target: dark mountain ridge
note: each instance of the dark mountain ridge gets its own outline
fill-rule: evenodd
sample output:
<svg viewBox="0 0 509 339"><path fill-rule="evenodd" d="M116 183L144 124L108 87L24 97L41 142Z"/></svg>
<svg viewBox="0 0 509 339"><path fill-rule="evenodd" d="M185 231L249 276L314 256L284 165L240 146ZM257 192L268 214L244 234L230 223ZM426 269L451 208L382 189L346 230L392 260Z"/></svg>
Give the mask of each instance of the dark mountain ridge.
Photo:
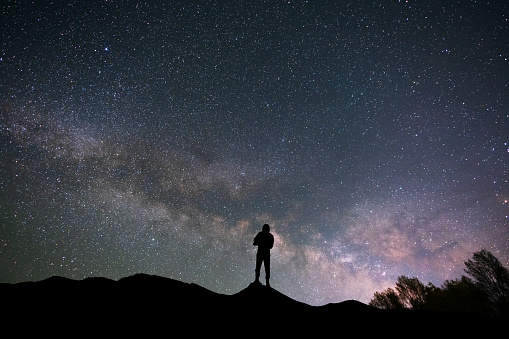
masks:
<svg viewBox="0 0 509 339"><path fill-rule="evenodd" d="M28 330L44 331L51 329L56 325L77 326L84 331L96 329L104 333L145 334L149 331L185 329L191 333L228 333L244 329L251 334L261 331L300 334L316 334L339 328L347 328L373 334L388 331L415 331L419 333L466 333L474 328L489 331L501 328L501 321L476 314L464 313L404 311L390 311L378 309L354 300L320 306L312 306L295 300L274 289L255 283L232 295L219 294L198 285L152 275L138 274L115 281L105 278L90 278L76 280L60 277L53 277L37 282L26 282L15 284L0 284L2 304L2 323Z"/></svg>

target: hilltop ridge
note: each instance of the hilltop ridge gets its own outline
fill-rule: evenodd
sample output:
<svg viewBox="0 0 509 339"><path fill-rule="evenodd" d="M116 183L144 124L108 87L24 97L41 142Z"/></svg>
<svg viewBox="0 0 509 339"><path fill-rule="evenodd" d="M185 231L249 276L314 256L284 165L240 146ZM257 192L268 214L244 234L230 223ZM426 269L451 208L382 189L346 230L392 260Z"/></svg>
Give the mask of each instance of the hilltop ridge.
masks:
<svg viewBox="0 0 509 339"><path fill-rule="evenodd" d="M421 327L419 333L436 331L455 333L461 332L463 324L472 320L485 331L498 326L499 322L480 315L406 311L400 312L385 311L353 300L319 306L312 306L295 300L276 290L257 283L251 283L244 289L231 295L219 294L195 284L152 275L138 274L115 281L105 278L90 278L76 280L60 277L53 277L37 282L27 282L15 284L0 284L0 291L3 301L3 322L9 326L23 327L27 332L33 330L45 332L61 325L78 326L85 331L107 333L144 334L148 331L184 329L197 334L206 332L229 333L234 329L244 329L249 333L260 331L300 334L306 333L314 334L338 327L360 330L364 333L378 333L381 329L392 326L401 330L412 330L416 327Z"/></svg>

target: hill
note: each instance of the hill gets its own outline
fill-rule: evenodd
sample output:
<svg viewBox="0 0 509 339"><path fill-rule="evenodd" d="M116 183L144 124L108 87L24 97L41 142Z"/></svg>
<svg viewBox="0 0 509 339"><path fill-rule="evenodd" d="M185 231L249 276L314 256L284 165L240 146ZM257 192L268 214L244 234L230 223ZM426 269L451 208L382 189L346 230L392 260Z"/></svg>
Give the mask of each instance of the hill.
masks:
<svg viewBox="0 0 509 339"><path fill-rule="evenodd" d="M333 333L338 335L353 331L362 335L412 333L435 335L447 333L454 334L467 333L474 329L483 330L483 334L500 329L502 324L498 320L475 314L463 313L446 313L410 311L400 312L381 310L353 300L321 306L312 306L295 300L274 289L255 283L232 295L219 294L197 285L157 276L137 274L117 281L104 278L91 278L76 280L60 277L53 277L37 282L27 282L15 284L0 284L4 330L12 329L25 334L82 335L119 335L176 334L182 331L187 335L214 334L238 335L272 333L306 335Z"/></svg>

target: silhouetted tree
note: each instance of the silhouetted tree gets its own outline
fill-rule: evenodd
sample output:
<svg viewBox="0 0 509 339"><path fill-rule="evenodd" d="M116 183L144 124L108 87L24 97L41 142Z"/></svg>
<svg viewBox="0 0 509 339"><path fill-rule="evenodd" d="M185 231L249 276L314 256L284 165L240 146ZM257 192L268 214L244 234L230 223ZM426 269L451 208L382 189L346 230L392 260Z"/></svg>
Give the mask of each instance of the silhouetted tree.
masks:
<svg viewBox="0 0 509 339"><path fill-rule="evenodd" d="M420 309L424 305L427 289L425 285L416 278L409 278L405 276L399 276L396 285L396 289L398 293L399 298L402 303L406 308L415 309Z"/></svg>
<svg viewBox="0 0 509 339"><path fill-rule="evenodd" d="M432 284L426 286L416 278L409 278L405 276L399 276L395 289L389 288L382 292L376 292L369 304L373 306L385 309L401 309L405 308L410 309L419 309L423 308L427 294L435 288Z"/></svg>
<svg viewBox="0 0 509 339"><path fill-rule="evenodd" d="M494 308L496 313L500 315L509 314L509 272L493 254L483 248L481 251L474 253L473 258L466 261L465 263L466 267L465 272L472 277L472 279L475 284L483 293L487 299L490 305Z"/></svg>
<svg viewBox="0 0 509 339"><path fill-rule="evenodd" d="M373 299L368 304L383 309L423 309L445 311L456 311L473 312L489 314L495 314L502 317L509 316L509 270L501 264L499 260L487 250L484 249L473 254L473 258L465 262L466 267L465 272L471 277L463 276L459 279L446 280L440 288L436 287L430 283L426 286L416 278L409 278L405 276L399 276L395 289L389 288L382 292L375 292Z"/></svg>
<svg viewBox="0 0 509 339"><path fill-rule="evenodd" d="M400 300L398 295L392 288L388 288L388 289L382 292L375 292L373 299L369 303L369 305L383 309L403 309L404 307Z"/></svg>

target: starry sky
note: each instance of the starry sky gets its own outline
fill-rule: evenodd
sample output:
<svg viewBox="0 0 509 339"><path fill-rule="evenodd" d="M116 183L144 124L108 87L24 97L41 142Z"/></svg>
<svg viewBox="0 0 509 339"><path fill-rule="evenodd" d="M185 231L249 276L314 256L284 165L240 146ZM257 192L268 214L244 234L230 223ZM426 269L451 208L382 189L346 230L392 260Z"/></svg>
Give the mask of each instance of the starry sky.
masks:
<svg viewBox="0 0 509 339"><path fill-rule="evenodd" d="M293 298L316 306L351 299L368 302L375 292L394 285L398 276L405 275L438 285L462 275L465 261L482 248L490 250L506 267L509 262L509 13L506 1L196 1L2 1L0 9L0 282L40 280L55 275L78 279L99 276L117 279L139 273L153 274L198 284L219 293L234 294L253 281L256 249L251 242L264 223L270 224L275 240L272 256L271 286Z"/></svg>

